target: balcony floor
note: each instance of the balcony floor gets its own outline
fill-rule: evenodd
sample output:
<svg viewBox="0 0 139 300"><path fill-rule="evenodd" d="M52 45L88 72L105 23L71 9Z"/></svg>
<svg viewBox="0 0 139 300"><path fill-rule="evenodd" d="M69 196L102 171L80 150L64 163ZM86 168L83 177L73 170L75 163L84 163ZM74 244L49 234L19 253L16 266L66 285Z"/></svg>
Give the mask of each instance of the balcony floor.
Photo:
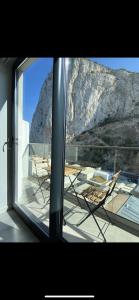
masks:
<svg viewBox="0 0 139 300"><path fill-rule="evenodd" d="M67 241L72 242L103 242L103 239L92 216L91 216L77 228L76 224L87 214L87 211L75 205L66 199L64 199L64 213L69 209L73 208L71 212L65 217L66 221L66 225L63 226L63 235ZM40 191L34 196L33 194L36 190L38 188L38 184L33 180L25 180L24 183L24 190L22 196L22 204L34 215L41 221L49 227L49 204L45 204L49 198L49 191L46 191L44 186L43 191L45 202ZM100 226L105 234L107 242L139 242L139 237L136 236L116 226L109 223L105 220L101 218L97 217Z"/></svg>
<svg viewBox="0 0 139 300"><path fill-rule="evenodd" d="M67 225L63 226L64 232L64 237L70 242L103 242L103 239L95 222L92 216L91 216L84 222L78 227L75 224L81 219L81 215L84 215L88 212L84 211L83 213L80 207L76 207L74 210L74 213L69 214L66 220ZM97 220L102 230L105 235L107 242L139 242L139 237L136 236L116 226L111 224L105 220L99 217L96 217Z"/></svg>
<svg viewBox="0 0 139 300"><path fill-rule="evenodd" d="M39 242L39 241L35 235L32 232L24 223L17 214L14 210L9 210L11 211L5 212L0 214L0 243L19 243L17 242L23 243L27 242L31 243L35 242Z"/></svg>

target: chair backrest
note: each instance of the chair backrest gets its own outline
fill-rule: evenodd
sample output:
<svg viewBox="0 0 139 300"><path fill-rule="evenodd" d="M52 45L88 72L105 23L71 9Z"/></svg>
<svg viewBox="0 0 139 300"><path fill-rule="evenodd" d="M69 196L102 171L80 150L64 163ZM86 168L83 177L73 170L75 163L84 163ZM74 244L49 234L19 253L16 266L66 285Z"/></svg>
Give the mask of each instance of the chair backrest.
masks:
<svg viewBox="0 0 139 300"><path fill-rule="evenodd" d="M98 207L99 207L105 204L107 197L109 197L112 193L114 189L118 179L119 175L121 171L117 172L117 173L113 175L112 179L109 184L109 187L106 193L103 198L99 203L97 206Z"/></svg>
<svg viewBox="0 0 139 300"><path fill-rule="evenodd" d="M109 185L109 191L108 195L109 197L112 193L115 187L119 176L121 171L119 171L113 175L112 180Z"/></svg>
<svg viewBox="0 0 139 300"><path fill-rule="evenodd" d="M101 207L99 206L104 205L107 198L108 197L111 195L114 189L118 179L119 175L121 171L120 171L113 175L111 182L110 180L107 186L107 189L103 190L99 192L98 190L98 193L100 193L100 195L98 195L98 197L100 200L97 206L97 207ZM84 198L86 197L86 198L90 199L91 194L93 193L94 197L95 195L95 190L92 190L92 186L91 188L89 188L81 193ZM90 191L88 190L90 189Z"/></svg>
<svg viewBox="0 0 139 300"><path fill-rule="evenodd" d="M36 155L32 156L32 161L35 167L35 171L37 178L39 175L39 174L40 169L44 169L43 168L45 165L46 163L46 168L50 168L51 167L51 163L50 159L36 156L34 156Z"/></svg>

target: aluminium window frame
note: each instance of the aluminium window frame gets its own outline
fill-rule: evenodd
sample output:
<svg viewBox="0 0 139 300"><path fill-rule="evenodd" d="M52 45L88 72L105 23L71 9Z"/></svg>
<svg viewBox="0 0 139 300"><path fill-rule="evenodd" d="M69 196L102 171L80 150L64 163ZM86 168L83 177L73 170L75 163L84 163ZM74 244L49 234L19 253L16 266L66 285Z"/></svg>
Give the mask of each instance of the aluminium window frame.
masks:
<svg viewBox="0 0 139 300"><path fill-rule="evenodd" d="M51 151L52 158L51 180L50 197L50 211L49 226L50 236L48 233L47 226L38 220L22 205L16 202L15 201L15 196L16 191L15 182L15 141L15 114L16 88L16 75L19 68L23 72L27 66L33 62L36 58L25 58L18 58L13 66L12 84L13 88L12 114L11 124L13 140L12 145L11 158L11 170L12 178L11 182L12 200L12 205L11 205L20 216L38 236L42 241L46 241L50 240L55 241L61 241L66 242L62 236L63 222L63 204L64 182L64 175L65 153L65 100L66 95L65 86L64 69L65 63L64 58L54 58L53 67L53 82L52 117L52 153ZM58 142L59 147L56 147ZM59 139L61 141L59 144Z"/></svg>
<svg viewBox="0 0 139 300"><path fill-rule="evenodd" d="M21 217L32 229L36 233L37 233L41 240L46 241L50 240L50 238L53 240L60 240L66 242L66 240L62 237L63 229L62 222L63 200L63 193L64 189L63 182L64 163L65 147L65 120L66 114L65 107L66 103L62 99L62 102L57 102L57 107L54 113L55 115L54 119L58 118L58 121L61 115L62 117L62 123L58 123L62 125L61 129L62 135L62 157L60 163L60 167L58 171L58 164L52 169L52 173L53 179L57 178L55 182L52 186L51 195L53 198L53 204L51 200L50 217L50 227L51 237L45 231L44 226L42 226L42 223L36 222L35 217L33 221L31 214L27 213L26 209L18 204L14 202L15 187L14 183L15 169L14 144L11 142L13 146L11 151L9 151L8 164L9 162L9 182L8 189L10 197L7 198L13 201L9 200L9 208L14 208ZM139 224L111 212L108 212L113 222L113 224L135 235L139 236ZM15 89L15 75L16 69L20 66L26 61L30 59L25 57L23 58L18 58L14 64L13 67L12 83L13 99L11 109L11 117L10 119L11 123L11 127L8 129L10 133L14 138L14 113ZM55 101L53 98L53 111L54 109L54 104L57 100L58 92L60 88L60 85L58 85L58 80L64 80L63 76L61 72L64 72L63 63L59 64L59 58L54 58L54 65L55 63L54 72L54 77L57 82L55 86L56 91L55 94ZM54 204L54 197L56 196L56 192L55 188L57 184L58 174L60 175L61 190L59 189L62 197L57 199ZM56 149L52 146L53 158L53 163L57 157ZM98 212L98 216L105 219L105 215L103 215L103 212L100 208L100 212ZM53 135L52 140L53 140L52 145L55 143L58 137L55 131L55 138ZM63 89L63 95L65 98L65 92ZM57 117L56 113L59 108L58 116ZM54 172L58 172L55 178ZM56 215L53 211L57 210ZM59 73L59 68L62 70ZM57 130L57 125L55 129ZM60 201L59 203L56 201Z"/></svg>

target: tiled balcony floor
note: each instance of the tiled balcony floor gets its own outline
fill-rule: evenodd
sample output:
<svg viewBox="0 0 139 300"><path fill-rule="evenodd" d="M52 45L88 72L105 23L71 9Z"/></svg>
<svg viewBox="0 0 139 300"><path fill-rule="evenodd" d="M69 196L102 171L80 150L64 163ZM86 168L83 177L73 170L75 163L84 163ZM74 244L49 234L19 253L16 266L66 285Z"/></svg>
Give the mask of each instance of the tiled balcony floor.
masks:
<svg viewBox="0 0 139 300"><path fill-rule="evenodd" d="M69 214L67 218L66 219L67 225L63 227L64 232L64 236L68 241L73 242L103 242L103 239L95 222L92 216L91 216L84 222L78 227L76 225L81 218L81 214L82 215L86 214L86 212L82 212L82 210L78 207L77 206L73 213ZM107 242L139 242L139 237L137 237L118 227L114 225L112 225L102 218L96 217L97 220L102 230L105 235Z"/></svg>
<svg viewBox="0 0 139 300"><path fill-rule="evenodd" d="M87 214L87 211L75 205L66 199L64 199L64 213L66 210L74 207L74 209L65 217L66 221L66 225L63 226L63 237L70 242L103 242L103 239L98 229L94 220L91 216L77 228L76 224ZM42 196L42 193L39 191L34 197L33 192L38 188L38 184L33 180L25 180L24 183L24 190L22 196L22 202L29 211L45 224L49 227L49 204L46 205ZM139 237L136 236L114 225L112 225L105 220L97 217L97 219L105 235L107 242L139 242ZM45 199L46 203L49 198L49 191L44 190L47 185L43 188L43 192ZM125 203L125 197L123 197L124 201ZM122 204L123 206L123 201Z"/></svg>

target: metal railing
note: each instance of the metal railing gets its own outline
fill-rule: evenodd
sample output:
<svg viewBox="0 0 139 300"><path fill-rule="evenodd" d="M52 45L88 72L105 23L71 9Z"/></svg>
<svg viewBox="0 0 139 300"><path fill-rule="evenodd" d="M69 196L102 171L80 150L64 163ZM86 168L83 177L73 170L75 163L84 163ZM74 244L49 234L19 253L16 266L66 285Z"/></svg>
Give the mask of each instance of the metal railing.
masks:
<svg viewBox="0 0 139 300"><path fill-rule="evenodd" d="M65 159L72 163L76 163L83 164L87 166L93 166L98 168L99 167L103 169L108 170L115 173L120 169L123 176L130 178L138 183L139 175L139 147L117 146L110 146L104 145L106 146L95 145L87 144L89 145L79 144L66 144L66 151ZM47 156L51 154L51 144L31 143L29 145L29 151L30 155Z"/></svg>

